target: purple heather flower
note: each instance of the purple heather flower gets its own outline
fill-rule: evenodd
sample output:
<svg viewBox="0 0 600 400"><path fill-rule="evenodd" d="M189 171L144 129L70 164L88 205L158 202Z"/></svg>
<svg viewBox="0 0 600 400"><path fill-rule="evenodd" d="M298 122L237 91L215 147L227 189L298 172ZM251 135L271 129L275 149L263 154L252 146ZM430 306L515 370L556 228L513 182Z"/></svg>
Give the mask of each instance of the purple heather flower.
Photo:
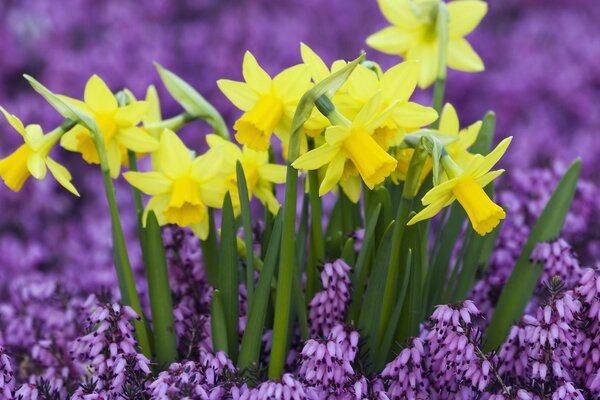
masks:
<svg viewBox="0 0 600 400"><path fill-rule="evenodd" d="M387 393L393 398L417 399L421 398L425 399L428 396L423 377L423 368L425 351L423 345L422 340L418 338L413 338L411 346L405 347L395 359L386 365L385 369L381 372L381 377L385 379L389 379L391 383Z"/></svg>
<svg viewBox="0 0 600 400"><path fill-rule="evenodd" d="M332 328L336 325L343 322L346 310L350 297L351 284L348 274L351 268L343 260L339 259L325 264L321 273L321 278L323 290L315 294L310 303L309 319L311 336L315 337L319 335L327 336Z"/></svg>
<svg viewBox="0 0 600 400"><path fill-rule="evenodd" d="M538 244L533 251L530 259L535 262L544 264L543 271L538 286L541 287L555 277L559 277L562 283L571 288L580 279L581 271L578 260L571 247L564 239L560 238L552 242L547 242Z"/></svg>

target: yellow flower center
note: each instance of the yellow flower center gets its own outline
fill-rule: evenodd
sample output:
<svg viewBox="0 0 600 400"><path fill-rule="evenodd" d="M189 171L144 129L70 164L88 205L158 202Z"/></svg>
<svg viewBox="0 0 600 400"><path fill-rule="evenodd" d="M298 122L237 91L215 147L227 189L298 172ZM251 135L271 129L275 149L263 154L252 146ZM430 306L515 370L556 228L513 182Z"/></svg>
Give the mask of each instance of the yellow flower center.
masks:
<svg viewBox="0 0 600 400"><path fill-rule="evenodd" d="M453 189L453 192L459 202L465 210L472 224L475 231L482 236L490 232L499 224L500 220L505 219L505 212L501 207L494 203L472 177L459 178Z"/></svg>
<svg viewBox="0 0 600 400"><path fill-rule="evenodd" d="M194 179L189 176L184 176L174 180L169 204L165 209L163 213L168 223L176 224L182 227L188 226L193 224L200 223L205 218L206 212L206 207L201 201L198 183Z"/></svg>
<svg viewBox="0 0 600 400"><path fill-rule="evenodd" d="M265 151L268 149L270 138L275 128L280 121L283 114L283 106L280 100L271 94L260 98L252 109L246 112L234 125L236 132L235 136L239 143L246 145L250 148L257 151Z"/></svg>
<svg viewBox="0 0 600 400"><path fill-rule="evenodd" d="M114 113L96 113L95 116L95 120L104 138L105 144L109 143L112 139L116 133L118 128L116 122L114 118Z"/></svg>
<svg viewBox="0 0 600 400"><path fill-rule="evenodd" d="M354 130L344 141L344 149L358 171L366 185L371 189L377 184L382 182L396 167L397 161L379 146L375 140L365 132L358 130Z"/></svg>
<svg viewBox="0 0 600 400"><path fill-rule="evenodd" d="M89 131L83 130L77 134L77 151L81 153L85 161L91 164L99 164L99 156L94 142Z"/></svg>
<svg viewBox="0 0 600 400"><path fill-rule="evenodd" d="M16 192L20 190L24 183L30 175L27 165L27 161L32 152L28 145L22 144L17 150L7 157L1 160L0 161L0 176L8 187L12 190Z"/></svg>
<svg viewBox="0 0 600 400"><path fill-rule="evenodd" d="M386 126L381 126L375 129L372 136L375 141L376 141L378 145L384 149L388 149L390 145L390 141L396 137L398 130L395 126L384 125Z"/></svg>

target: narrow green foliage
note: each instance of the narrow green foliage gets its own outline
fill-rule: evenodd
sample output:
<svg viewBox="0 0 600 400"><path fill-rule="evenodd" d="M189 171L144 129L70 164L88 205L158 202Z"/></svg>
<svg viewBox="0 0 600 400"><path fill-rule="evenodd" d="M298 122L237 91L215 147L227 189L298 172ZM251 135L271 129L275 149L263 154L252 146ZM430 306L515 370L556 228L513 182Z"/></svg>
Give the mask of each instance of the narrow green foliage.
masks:
<svg viewBox="0 0 600 400"><path fill-rule="evenodd" d="M197 91L190 85L181 78L172 72L155 63L155 66L160 76L163 83L169 92L173 97L190 115L207 121L213 128L215 133L229 140L229 133L226 125L220 113Z"/></svg>
<svg viewBox="0 0 600 400"><path fill-rule="evenodd" d="M215 352L222 351L228 353L228 346L226 321L224 308L223 306L221 292L217 289L215 289L212 296L211 303L211 334L213 349Z"/></svg>
<svg viewBox="0 0 600 400"><path fill-rule="evenodd" d="M308 262L306 268L306 303L310 302L316 291L318 280L317 264L323 260L325 256L325 252L322 223L322 205L318 190L318 170L312 170L308 172L308 178L310 205L310 218L309 253ZM311 137L308 141L309 150L314 149L314 141Z"/></svg>
<svg viewBox="0 0 600 400"><path fill-rule="evenodd" d="M243 370L254 364L258 364L261 345L261 340L268 310L269 299L271 292L271 285L277 265L280 247L282 224L282 216L281 212L275 220L271 237L264 260L263 268L260 274L253 299L249 304L247 320L252 322L247 324L242 340L238 362L238 368Z"/></svg>
<svg viewBox="0 0 600 400"><path fill-rule="evenodd" d="M214 213L214 209L208 208L209 232L206 240L200 240L204 264L207 274L208 282L214 287L218 286L219 268L219 254L217 242L217 237Z"/></svg>
<svg viewBox="0 0 600 400"><path fill-rule="evenodd" d="M162 367L166 367L178 358L173 312L173 304L171 294L164 246L159 225L155 215L152 211L148 213L146 226L144 230L145 246L144 262L149 291L150 303L154 328L153 333L154 349L157 363Z"/></svg>
<svg viewBox="0 0 600 400"><path fill-rule="evenodd" d="M355 252L354 247L355 243L353 238L348 238L345 243L342 252L342 258L349 266L353 266L355 263Z"/></svg>
<svg viewBox="0 0 600 400"><path fill-rule="evenodd" d="M236 229L230 193L228 192L225 196L222 214L220 255L219 260L219 289L222 295L222 303L224 312L227 335L226 335L230 359L235 362L237 360L238 346L239 301L238 276L239 270L236 240Z"/></svg>
<svg viewBox="0 0 600 400"><path fill-rule="evenodd" d="M253 234L250 203L249 198L248 189L243 168L239 160L237 160L236 167L237 183L239 196L242 224L244 231L244 240L246 248L246 284L248 301L250 302L253 296L254 290L254 257Z"/></svg>
<svg viewBox="0 0 600 400"><path fill-rule="evenodd" d="M487 352L495 350L504 342L511 326L519 320L534 291L544 266L530 261L530 257L534 248L538 243L555 239L559 235L573 198L580 173L581 163L578 158L571 165L556 187L553 194L533 228L509 279L502 292L486 333L483 350Z"/></svg>
<svg viewBox="0 0 600 400"><path fill-rule="evenodd" d="M302 338L307 341L308 337L308 324L304 294L302 288L302 273L306 251L306 241L308 226L309 195L305 193L303 200L303 205L300 220L300 225L298 231L296 243L296 256L295 271L293 285L293 295L292 299L299 324Z"/></svg>

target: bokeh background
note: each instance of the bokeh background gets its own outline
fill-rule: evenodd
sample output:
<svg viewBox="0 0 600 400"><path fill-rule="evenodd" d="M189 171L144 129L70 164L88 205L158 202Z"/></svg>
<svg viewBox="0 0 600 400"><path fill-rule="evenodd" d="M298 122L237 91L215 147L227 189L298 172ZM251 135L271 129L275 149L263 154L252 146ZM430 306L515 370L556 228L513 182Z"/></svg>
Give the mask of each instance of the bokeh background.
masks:
<svg viewBox="0 0 600 400"><path fill-rule="evenodd" d="M337 58L354 58L364 46L365 37L386 25L375 0L73 0L1 0L0 5L0 103L27 123L41 123L47 131L60 122L59 116L20 78L23 73L31 74L55 91L80 98L87 78L97 72L116 90L126 86L142 97L148 83L159 83L152 62L157 61L192 83L232 121L238 114L215 87L217 78L241 78L241 62L246 48L252 51L271 74L300 61L299 41L310 45L329 62ZM599 154L600 95L600 6L588 0L506 0L489 2L489 14L469 39L486 63L487 71L481 74L450 73L447 97L456 107L463 124L475 121L490 109L497 113L499 136L515 135L515 140L505 165L517 174L535 166L559 168L577 156L582 156L585 176L592 181L598 180L596 160ZM50 179L40 182L30 181L19 195L0 185L0 280L5 286L22 277L47 279L49 272L60 272L62 279L80 288L114 287L110 248L110 228L98 168L80 163L78 155L62 153L57 157L70 166L83 198L75 199ZM20 138L6 123L0 121L0 156L6 156L18 146ZM199 121L186 130L187 145L200 146L208 127ZM399 61L395 58L368 50L368 57L387 67ZM124 186L117 192L122 209L130 208L130 191ZM163 96L166 116L180 111L167 96ZM124 213L127 235L133 235L132 214ZM138 259L138 248L131 246L132 259ZM418 97L426 102L430 94L425 92Z"/></svg>

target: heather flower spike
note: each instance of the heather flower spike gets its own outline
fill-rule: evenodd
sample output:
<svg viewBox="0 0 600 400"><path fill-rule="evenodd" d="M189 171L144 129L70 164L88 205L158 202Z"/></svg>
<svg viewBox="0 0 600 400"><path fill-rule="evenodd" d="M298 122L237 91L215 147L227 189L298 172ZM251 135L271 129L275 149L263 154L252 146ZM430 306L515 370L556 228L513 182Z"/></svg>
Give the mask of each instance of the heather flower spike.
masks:
<svg viewBox="0 0 600 400"><path fill-rule="evenodd" d="M440 65L440 46L445 44L440 39L438 32L438 14L443 1L439 0L429 1L407 0L378 0L380 8L386 18L392 25L383 29L367 38L367 44L371 47L385 53L399 55L408 60L420 60L421 68L419 78L419 87L425 88L431 85L438 76ZM487 5L484 1L476 0L455 0L446 4L448 14L447 65L453 69L469 72L478 72L484 69L483 62L464 37L473 31L487 12Z"/></svg>
<svg viewBox="0 0 600 400"><path fill-rule="evenodd" d="M19 191L30 175L39 180L44 179L48 170L61 185L75 195L79 196L78 192L71 182L71 174L65 167L49 157L49 153L64 133L60 127L45 135L38 124L24 126L20 119L8 113L4 108L0 107L1 111L9 123L23 138L24 144L11 154L0 161L0 176L8 187L15 192Z"/></svg>

